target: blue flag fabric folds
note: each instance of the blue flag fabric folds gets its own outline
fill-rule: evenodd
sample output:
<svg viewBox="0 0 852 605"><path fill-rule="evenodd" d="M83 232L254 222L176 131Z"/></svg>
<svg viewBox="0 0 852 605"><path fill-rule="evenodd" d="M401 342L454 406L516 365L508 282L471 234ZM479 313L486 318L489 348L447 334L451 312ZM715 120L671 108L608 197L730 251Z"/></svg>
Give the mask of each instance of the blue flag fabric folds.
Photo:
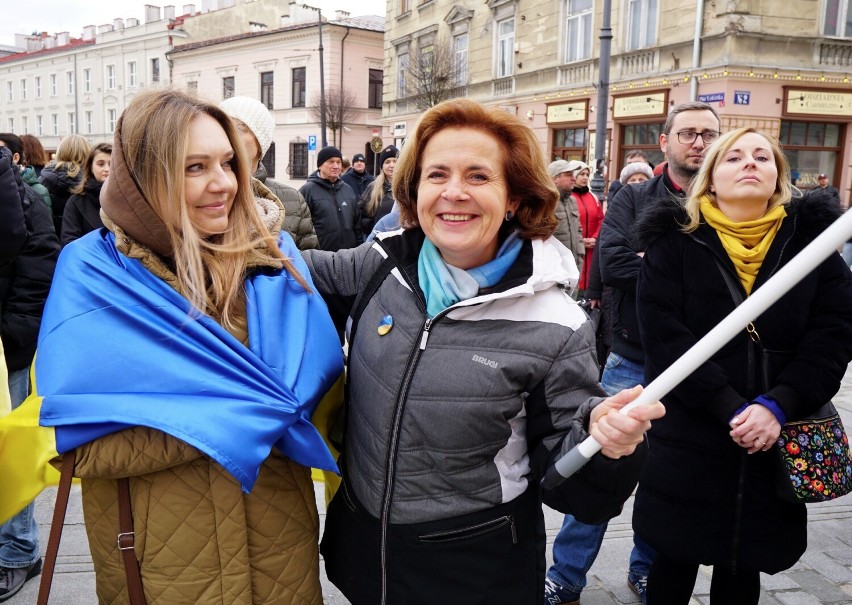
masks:
<svg viewBox="0 0 852 605"><path fill-rule="evenodd" d="M286 271L269 270L248 276L246 286L249 345L248 349L208 316L191 316L189 302L135 259L126 258L115 249L113 234L101 229L68 246L61 255L43 319L35 368L37 391L42 398L40 425L56 427L56 450L61 453L128 426L141 425L159 429L194 446L218 462L236 478L248 493L272 447L305 466L337 471L336 463L310 419L315 406L343 373L342 354L336 332L320 295L306 292ZM290 236L283 233L278 244L310 284L310 274Z"/></svg>

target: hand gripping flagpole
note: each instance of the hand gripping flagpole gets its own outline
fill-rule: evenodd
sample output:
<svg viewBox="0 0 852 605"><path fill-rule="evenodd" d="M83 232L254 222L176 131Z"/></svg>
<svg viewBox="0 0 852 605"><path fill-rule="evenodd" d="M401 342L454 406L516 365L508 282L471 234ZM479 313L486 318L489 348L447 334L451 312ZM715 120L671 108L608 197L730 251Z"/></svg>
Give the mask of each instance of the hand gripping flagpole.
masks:
<svg viewBox="0 0 852 605"><path fill-rule="evenodd" d="M852 211L845 213L806 247L761 287L755 291L741 304L645 388L637 398L619 410L625 415L629 410L642 405L649 405L663 398L674 388L796 284L847 241L852 239ZM546 473L541 483L543 489L552 489L583 467L602 447L593 437L589 436L563 456Z"/></svg>

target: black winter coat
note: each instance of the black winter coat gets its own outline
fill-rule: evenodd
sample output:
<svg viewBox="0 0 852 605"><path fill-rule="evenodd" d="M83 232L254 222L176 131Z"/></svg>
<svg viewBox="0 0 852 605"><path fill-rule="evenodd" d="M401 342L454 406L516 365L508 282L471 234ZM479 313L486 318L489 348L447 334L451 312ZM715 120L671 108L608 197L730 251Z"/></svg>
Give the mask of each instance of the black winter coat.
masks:
<svg viewBox="0 0 852 605"><path fill-rule="evenodd" d="M56 167L54 162L52 162L43 168L40 177L41 182L45 185L50 195L52 202L52 210L56 236L60 236L64 211L67 202L71 196L71 189L75 188L82 177L82 171L72 178L68 175L66 167Z"/></svg>
<svg viewBox="0 0 852 605"><path fill-rule="evenodd" d="M0 329L7 366L10 371L17 371L28 367L34 356L44 305L48 294L60 248L48 207L37 193L27 186L24 207L27 237L14 259L10 263L0 266Z"/></svg>
<svg viewBox="0 0 852 605"><path fill-rule="evenodd" d="M65 207L61 231L61 245L64 246L88 233L104 226L100 216L100 205L99 196L103 183L98 181L94 177L90 177L85 186L83 195L75 194L70 197Z"/></svg>
<svg viewBox="0 0 852 605"><path fill-rule="evenodd" d="M806 506L778 500L773 483L778 455L775 449L750 455L729 437L729 420L740 407L764 392L776 400L790 422L808 416L835 394L852 355L852 274L836 252L794 287L754 322L764 348L790 352L791 359L765 391L758 376L749 376L749 345L745 329L663 399L668 413L649 430L650 450L636 497L633 522L635 531L661 553L680 561L706 564L733 565L772 574L791 567L807 548ZM670 202L657 205L640 220L638 246L647 246L637 288L639 324L646 353L646 381L653 380L734 309L735 304L714 259L718 260L739 284L734 267L714 230L705 223L688 235L678 229L685 220L685 212L679 204ZM840 213L836 204L824 196L812 194L791 203L756 277L755 291L806 246Z"/></svg>
<svg viewBox="0 0 852 605"><path fill-rule="evenodd" d="M340 178L352 188L357 198L361 197L367 189L369 185L375 181L376 177L366 171L360 174L356 173L351 167L346 172L342 174Z"/></svg>
<svg viewBox="0 0 852 605"><path fill-rule="evenodd" d="M355 247L365 240L361 231L357 197L351 187L340 179L333 183L320 177L316 170L299 190L308 205L319 242L319 249L330 251Z"/></svg>
<svg viewBox="0 0 852 605"><path fill-rule="evenodd" d="M638 254L643 248L637 246L634 238L637 220L654 201L661 199L683 198L666 173L639 184L621 187L610 203L601 228L597 249L600 256L600 271L604 286L612 288L611 312L612 328L612 351L637 363L642 363L645 357L640 338L636 316L635 290L642 259Z"/></svg>
<svg viewBox="0 0 852 605"><path fill-rule="evenodd" d="M0 150L0 265L7 263L15 256L26 237L26 226L22 201L26 195L17 166L12 164L11 155L7 148L3 147Z"/></svg>
<svg viewBox="0 0 852 605"><path fill-rule="evenodd" d="M374 213L371 216L367 211L367 207L374 188L377 181L371 183L360 198L359 203L359 210L361 218L361 232L364 234L370 234L378 221L386 215L389 214L393 207L394 201L391 182L385 180L383 184L383 195Z"/></svg>

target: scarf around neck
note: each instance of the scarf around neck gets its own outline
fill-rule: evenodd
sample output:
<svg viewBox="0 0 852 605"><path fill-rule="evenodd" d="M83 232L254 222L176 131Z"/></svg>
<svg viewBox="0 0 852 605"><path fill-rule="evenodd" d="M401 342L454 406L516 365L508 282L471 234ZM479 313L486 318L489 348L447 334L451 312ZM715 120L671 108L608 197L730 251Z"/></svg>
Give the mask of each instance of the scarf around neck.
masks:
<svg viewBox="0 0 852 605"><path fill-rule="evenodd" d="M768 250L786 214L784 206L777 206L769 210L760 218L748 221L734 222L713 204L708 196L702 196L700 203L700 210L707 224L716 231L723 247L731 259L747 295L751 293L757 274L766 256Z"/></svg>
<svg viewBox="0 0 852 605"><path fill-rule="evenodd" d="M425 239L418 258L418 274L419 284L426 298L428 314L430 318L456 303L476 296L482 288L493 287L504 275L517 258L524 242L518 237L517 232L513 232L505 240L492 261L473 269L465 270L447 264L441 256L439 251L429 239Z"/></svg>

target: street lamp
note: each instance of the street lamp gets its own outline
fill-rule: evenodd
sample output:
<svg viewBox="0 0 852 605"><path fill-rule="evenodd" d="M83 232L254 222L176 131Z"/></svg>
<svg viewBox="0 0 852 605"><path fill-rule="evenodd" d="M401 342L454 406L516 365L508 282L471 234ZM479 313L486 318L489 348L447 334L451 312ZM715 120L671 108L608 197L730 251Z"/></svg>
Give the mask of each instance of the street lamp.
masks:
<svg viewBox="0 0 852 605"><path fill-rule="evenodd" d="M611 25L611 0L603 0L603 20L600 35L599 77L597 107L595 145L595 171L590 183L590 188L598 197L602 199L605 183L602 170L606 156L606 135L609 80L612 32Z"/></svg>
<svg viewBox="0 0 852 605"><path fill-rule="evenodd" d="M327 146L326 125L326 104L324 78L324 56L322 27L323 23L321 11L321 8L311 6L306 4L301 4L303 8L318 12L319 36L319 61L320 83L320 104L321 122L320 126L321 130L321 142L323 148ZM295 2L290 3L295 5Z"/></svg>

